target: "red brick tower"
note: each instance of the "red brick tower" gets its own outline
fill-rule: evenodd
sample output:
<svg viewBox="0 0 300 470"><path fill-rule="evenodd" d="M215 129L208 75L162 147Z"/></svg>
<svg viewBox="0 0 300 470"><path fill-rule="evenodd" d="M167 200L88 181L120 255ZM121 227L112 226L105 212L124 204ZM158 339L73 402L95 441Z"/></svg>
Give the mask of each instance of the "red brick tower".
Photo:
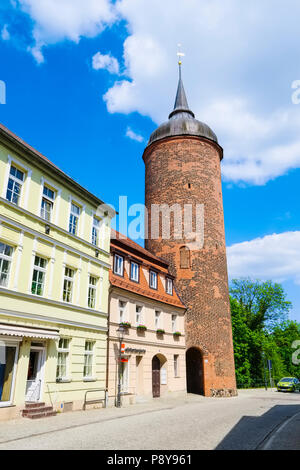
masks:
<svg viewBox="0 0 300 470"><path fill-rule="evenodd" d="M179 84L174 109L171 113L168 121L160 126L151 136L143 156L146 169L145 181L146 185L145 197L148 214L148 237L145 248L170 262L170 270L177 277L176 288L187 308L186 321L187 347L186 358L188 391L209 396L236 396L236 389L228 283L222 195L220 162L223 157L223 150L219 145L216 136L207 125L196 120L188 105L181 77L180 66ZM183 208L185 204L193 204L193 231L201 229L201 210L204 211L204 224L200 234L200 244L192 244L190 235L178 232L178 216L174 212L170 218L170 237L161 235L167 216L167 209L176 204ZM153 236L153 224L159 208L163 209L159 218L159 233Z"/></svg>

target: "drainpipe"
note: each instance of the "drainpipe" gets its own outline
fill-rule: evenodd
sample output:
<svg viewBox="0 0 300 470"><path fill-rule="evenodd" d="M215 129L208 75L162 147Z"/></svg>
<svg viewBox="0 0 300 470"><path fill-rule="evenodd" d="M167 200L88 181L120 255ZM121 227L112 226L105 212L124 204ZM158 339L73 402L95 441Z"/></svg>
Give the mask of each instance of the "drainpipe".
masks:
<svg viewBox="0 0 300 470"><path fill-rule="evenodd" d="M109 289L108 304L108 308L107 327L107 349L106 368L106 383L105 402L105 407L109 406L108 405L108 395L109 375L109 351L110 331L110 299L112 290L111 286Z"/></svg>

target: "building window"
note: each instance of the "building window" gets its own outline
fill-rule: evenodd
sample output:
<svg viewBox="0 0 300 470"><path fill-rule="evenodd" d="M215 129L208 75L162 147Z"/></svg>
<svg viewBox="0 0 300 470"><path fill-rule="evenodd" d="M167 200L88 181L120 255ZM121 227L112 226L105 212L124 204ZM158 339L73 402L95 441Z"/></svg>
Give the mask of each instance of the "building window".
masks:
<svg viewBox="0 0 300 470"><path fill-rule="evenodd" d="M4 244L0 242L0 286L5 287L9 286L8 285L9 275L12 257L13 252L13 248L11 246Z"/></svg>
<svg viewBox="0 0 300 470"><path fill-rule="evenodd" d="M173 283L172 279L168 278L166 278L166 293L170 295L173 295Z"/></svg>
<svg viewBox="0 0 300 470"><path fill-rule="evenodd" d="M174 355L174 376L177 377L179 376L179 355Z"/></svg>
<svg viewBox="0 0 300 470"><path fill-rule="evenodd" d="M188 247L186 246L184 246L180 248L180 268L185 269L191 268L190 267L190 251Z"/></svg>
<svg viewBox="0 0 300 470"><path fill-rule="evenodd" d="M114 273L118 275L123 276L124 270L124 259L123 257L116 254L115 253L114 260Z"/></svg>
<svg viewBox="0 0 300 470"><path fill-rule="evenodd" d="M32 294L41 296L43 295L45 279L47 261L39 256L35 256L33 275L32 282L32 286L31 290Z"/></svg>
<svg viewBox="0 0 300 470"><path fill-rule="evenodd" d="M1 348L0 353L0 405L11 404L13 397L13 387L15 379L16 361L18 346L10 343L5 344L5 341L2 340Z"/></svg>
<svg viewBox="0 0 300 470"><path fill-rule="evenodd" d="M70 340L65 338L60 338L58 348L58 354L57 367L56 378L59 380L67 379L68 366L69 352Z"/></svg>
<svg viewBox="0 0 300 470"><path fill-rule="evenodd" d="M136 306L136 326L138 326L142 324L142 307L140 306Z"/></svg>
<svg viewBox="0 0 300 470"><path fill-rule="evenodd" d="M130 278L132 281L139 282L139 264L135 262L131 262L130 274Z"/></svg>
<svg viewBox="0 0 300 470"><path fill-rule="evenodd" d="M6 198L9 201L17 205L19 204L22 186L24 182L25 174L21 171L12 165L10 169L10 173L8 183Z"/></svg>
<svg viewBox="0 0 300 470"><path fill-rule="evenodd" d="M93 375L93 358L94 346L94 342L88 341L86 341L85 344L84 366L84 373L83 371L84 378L91 378Z"/></svg>
<svg viewBox="0 0 300 470"><path fill-rule="evenodd" d="M89 280L88 299L88 307L94 309L96 305L96 290L97 280L95 277L91 276L89 276Z"/></svg>
<svg viewBox="0 0 300 470"><path fill-rule="evenodd" d="M74 235L78 234L77 233L78 227L78 222L80 214L80 208L76 205L73 203L71 203L71 210L69 224L69 232Z"/></svg>
<svg viewBox="0 0 300 470"><path fill-rule="evenodd" d="M119 301L119 315L120 323L124 322L126 320L125 316L126 306L126 302L122 301Z"/></svg>
<svg viewBox="0 0 300 470"><path fill-rule="evenodd" d="M157 329L161 328L162 324L161 326L161 312L159 311L155 311L155 329Z"/></svg>
<svg viewBox="0 0 300 470"><path fill-rule="evenodd" d="M44 185L43 191L43 195L41 205L41 217L47 221L51 221L51 217L53 209L54 204L55 194L53 190Z"/></svg>
<svg viewBox="0 0 300 470"><path fill-rule="evenodd" d="M150 271L150 280L149 282L150 288L157 289L157 273L153 271Z"/></svg>
<svg viewBox="0 0 300 470"><path fill-rule="evenodd" d="M95 217L93 217L92 237L92 244L96 246L98 246L99 240L100 222L100 220Z"/></svg>
<svg viewBox="0 0 300 470"><path fill-rule="evenodd" d="M177 330L177 315L172 315L172 333L175 333Z"/></svg>
<svg viewBox="0 0 300 470"><path fill-rule="evenodd" d="M67 302L71 302L72 301L72 297L74 278L74 270L71 269L67 267L66 266L64 276L63 295L63 301Z"/></svg>

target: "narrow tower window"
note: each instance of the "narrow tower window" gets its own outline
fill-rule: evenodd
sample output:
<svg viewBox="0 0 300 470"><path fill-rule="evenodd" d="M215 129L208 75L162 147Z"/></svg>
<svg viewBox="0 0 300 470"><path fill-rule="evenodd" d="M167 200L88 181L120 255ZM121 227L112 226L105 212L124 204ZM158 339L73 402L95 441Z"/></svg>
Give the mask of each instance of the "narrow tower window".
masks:
<svg viewBox="0 0 300 470"><path fill-rule="evenodd" d="M185 269L191 268L190 267L190 251L188 247L186 246L184 246L180 248L180 268Z"/></svg>

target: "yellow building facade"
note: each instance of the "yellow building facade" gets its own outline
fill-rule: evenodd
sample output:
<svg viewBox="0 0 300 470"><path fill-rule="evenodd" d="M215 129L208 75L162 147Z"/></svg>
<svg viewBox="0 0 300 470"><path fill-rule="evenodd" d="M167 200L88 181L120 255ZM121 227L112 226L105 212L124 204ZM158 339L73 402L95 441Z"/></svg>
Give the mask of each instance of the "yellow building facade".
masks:
<svg viewBox="0 0 300 470"><path fill-rule="evenodd" d="M42 155L0 124L0 420L19 416L26 402L33 403L43 402L57 410L76 409L82 408L87 390L96 391L87 395L89 399L104 398L106 375L107 324L110 254L110 223L113 212L99 199L80 186Z"/></svg>

